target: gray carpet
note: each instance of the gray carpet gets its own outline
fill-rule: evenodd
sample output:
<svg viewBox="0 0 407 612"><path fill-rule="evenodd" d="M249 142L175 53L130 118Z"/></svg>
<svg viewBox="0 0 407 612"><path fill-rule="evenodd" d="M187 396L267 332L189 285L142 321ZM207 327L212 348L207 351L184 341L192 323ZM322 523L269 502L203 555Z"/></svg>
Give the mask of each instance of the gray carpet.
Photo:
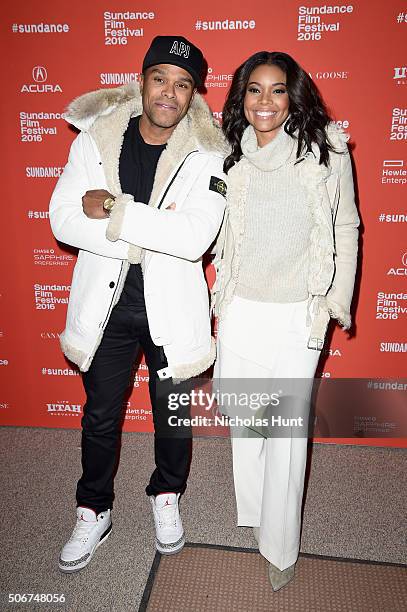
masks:
<svg viewBox="0 0 407 612"><path fill-rule="evenodd" d="M80 467L80 432L72 431L20 428L1 428L0 441L2 465L1 507L2 513L0 590L3 594L0 610L17 610L5 604L4 593L64 593L68 602L62 606L41 606L41 610L98 611L118 611L137 610L154 556L153 525L150 507L144 489L153 466L152 438L150 434L124 434L120 468L116 481L116 499L113 517L114 528L111 536L98 551L88 568L77 574L65 575L58 572L57 561L60 547L69 536L75 521L74 491ZM402 450L315 444L313 448L304 517L302 552L398 563L406 563L405 530L406 453ZM256 546L250 529L235 527L235 513L232 478L230 444L228 440L199 438L194 441L194 455L189 486L180 506L188 541L252 548ZM20 609L35 609L20 605Z"/></svg>

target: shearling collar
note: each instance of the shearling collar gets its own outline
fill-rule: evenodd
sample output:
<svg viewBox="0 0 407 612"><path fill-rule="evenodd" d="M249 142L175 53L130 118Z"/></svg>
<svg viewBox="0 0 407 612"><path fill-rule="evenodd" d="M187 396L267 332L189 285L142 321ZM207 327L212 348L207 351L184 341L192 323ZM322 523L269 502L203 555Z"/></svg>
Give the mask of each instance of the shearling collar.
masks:
<svg viewBox="0 0 407 612"><path fill-rule="evenodd" d="M75 99L69 104L65 116L66 120L82 131L94 133L98 131L99 123L103 124L103 129L109 128L109 123L113 126L118 118L122 117L126 119L126 128L130 118L142 114L142 102L139 84L133 82L121 87L96 90L83 95ZM194 98L186 117L181 121L174 132L180 131L180 126L185 127L185 133L194 137L194 147L209 152L217 152L224 155L227 151L221 129L214 119L208 106L201 95L197 93Z"/></svg>

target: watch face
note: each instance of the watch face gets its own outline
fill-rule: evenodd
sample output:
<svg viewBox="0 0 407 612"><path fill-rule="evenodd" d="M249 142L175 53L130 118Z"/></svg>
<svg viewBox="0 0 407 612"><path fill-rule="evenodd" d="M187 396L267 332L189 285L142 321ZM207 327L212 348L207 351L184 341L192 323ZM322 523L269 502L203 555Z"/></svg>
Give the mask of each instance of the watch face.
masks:
<svg viewBox="0 0 407 612"><path fill-rule="evenodd" d="M103 208L108 211L111 211L115 203L115 202L112 198L108 198L104 201L103 206Z"/></svg>

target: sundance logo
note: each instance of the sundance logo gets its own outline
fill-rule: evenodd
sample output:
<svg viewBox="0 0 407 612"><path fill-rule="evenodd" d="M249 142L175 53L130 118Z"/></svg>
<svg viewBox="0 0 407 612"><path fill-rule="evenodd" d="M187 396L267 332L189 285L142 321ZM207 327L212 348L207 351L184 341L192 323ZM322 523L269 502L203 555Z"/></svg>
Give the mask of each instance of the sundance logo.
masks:
<svg viewBox="0 0 407 612"><path fill-rule="evenodd" d="M126 84L132 82L137 82L139 79L139 73L135 72L136 73L100 73L100 85L121 85Z"/></svg>
<svg viewBox="0 0 407 612"><path fill-rule="evenodd" d="M401 353L407 353L407 343L403 342L381 342L380 345L380 352Z"/></svg>
<svg viewBox="0 0 407 612"><path fill-rule="evenodd" d="M32 70L32 75L33 83L29 83L23 84L21 89L21 93L61 93L62 89L59 84L55 84L45 83L48 79L48 75L47 70L44 66L34 66Z"/></svg>
<svg viewBox="0 0 407 612"><path fill-rule="evenodd" d="M68 24L55 24L45 23L41 22L36 24L26 24L12 23L11 29L13 33L38 33L42 34L55 33L65 33L69 32L70 28Z"/></svg>
<svg viewBox="0 0 407 612"><path fill-rule="evenodd" d="M53 167L36 166L32 167L25 167L25 176L28 178L59 178L63 171L64 167Z"/></svg>

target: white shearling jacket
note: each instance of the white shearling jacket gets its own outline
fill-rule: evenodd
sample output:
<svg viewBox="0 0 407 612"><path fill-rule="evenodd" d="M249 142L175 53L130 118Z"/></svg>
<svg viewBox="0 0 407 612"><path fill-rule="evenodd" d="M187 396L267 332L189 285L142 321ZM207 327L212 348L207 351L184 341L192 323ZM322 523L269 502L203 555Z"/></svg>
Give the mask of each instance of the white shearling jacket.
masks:
<svg viewBox="0 0 407 612"><path fill-rule="evenodd" d="M327 127L328 138L337 152L330 152L329 168L319 164L319 151L316 146L308 153L295 160L296 146L288 163L298 163L298 174L314 219L314 226L311 234L310 249L310 264L308 284L309 298L318 298L314 301L315 313L310 332L308 347L319 350L323 347L326 331L330 317L337 319L344 329L349 329L351 325L350 307L352 298L357 264L359 218L355 202L351 162L347 144L348 136L333 124ZM242 243L244 232L245 205L249 184L249 162L244 156L228 172L228 189L225 219L217 243L214 264L217 271L217 279L212 291L212 300L215 313L221 320L225 315L227 307L233 298L238 278Z"/></svg>
<svg viewBox="0 0 407 612"><path fill-rule="evenodd" d="M186 116L177 126L159 160L149 205L134 201L132 196L122 193L119 178L119 160L123 137L131 117L142 114L142 105L139 84L131 84L123 87L92 92L78 98L68 107L66 120L82 131L72 144L68 162L54 190L50 204L50 219L53 233L59 241L78 248L79 252L73 275L65 329L61 335L62 351L83 371L87 371L101 340L110 315L121 294L130 263L142 263L146 307L151 336L155 344L163 347L169 366L159 372L162 378L186 379L205 371L215 360L215 345L211 335L207 284L204 276L201 258L216 237L223 218L225 197L213 189L213 176L222 181L226 178L222 170L224 150L224 141L208 107L200 96L196 95ZM90 189L106 189L116 197L116 204L109 219L88 219L82 210L82 196ZM176 210L165 210L173 201L176 205Z"/></svg>

